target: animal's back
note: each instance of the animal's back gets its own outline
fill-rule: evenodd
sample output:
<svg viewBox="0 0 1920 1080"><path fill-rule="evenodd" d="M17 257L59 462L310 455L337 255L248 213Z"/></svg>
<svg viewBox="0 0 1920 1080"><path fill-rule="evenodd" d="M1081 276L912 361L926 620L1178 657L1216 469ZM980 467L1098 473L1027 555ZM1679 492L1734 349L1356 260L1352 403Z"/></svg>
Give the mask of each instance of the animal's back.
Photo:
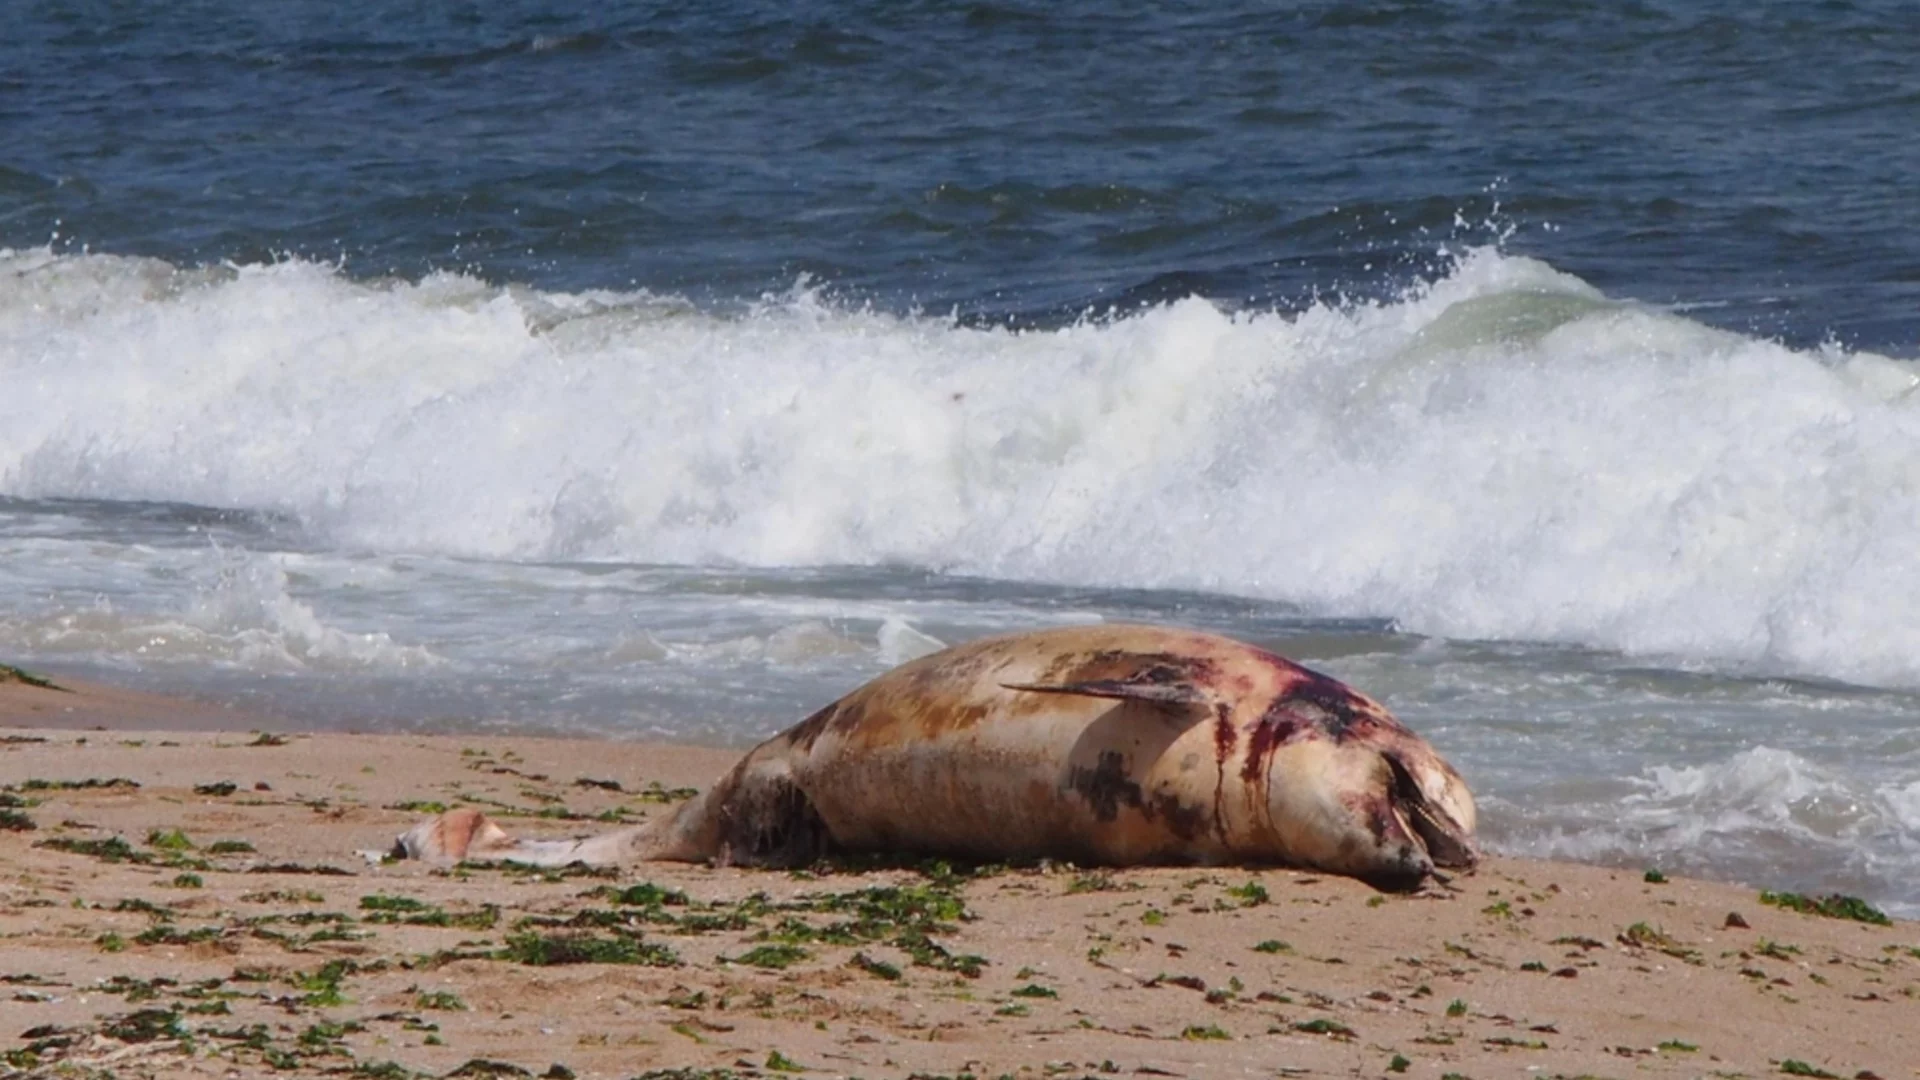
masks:
<svg viewBox="0 0 1920 1080"><path fill-rule="evenodd" d="M1226 856L1225 840L1207 826L1219 781L1209 704L1129 699L1058 689L1095 687L1119 679L1161 679L1171 686L1203 678L1229 698L1264 688L1263 663L1277 659L1241 643L1201 633L1133 626L1095 625L987 638L923 657L856 690L785 734L792 777L840 845L855 850L899 850L907 845L929 852L998 857L1048 854L1101 862L1215 861Z"/></svg>

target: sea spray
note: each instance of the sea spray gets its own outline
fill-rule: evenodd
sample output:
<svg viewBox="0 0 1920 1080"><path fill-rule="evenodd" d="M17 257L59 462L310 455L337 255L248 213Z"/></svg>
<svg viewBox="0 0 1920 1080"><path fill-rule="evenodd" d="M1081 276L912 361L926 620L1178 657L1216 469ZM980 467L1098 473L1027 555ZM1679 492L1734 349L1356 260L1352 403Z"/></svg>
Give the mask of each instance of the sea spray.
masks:
<svg viewBox="0 0 1920 1080"><path fill-rule="evenodd" d="M1233 314L1194 298L1120 317L1023 332L838 308L803 290L727 316L640 294L545 294L442 274L420 282L352 282L325 265L295 261L171 279L150 260L13 252L0 349L0 489L15 496L157 500L281 513L320 547L490 558L764 566L903 565L1045 583L1196 589L1290 602L1318 614L1392 617L1405 629L1448 636L1570 642L1733 669L1811 674L1886 685L1920 686L1920 631L1889 598L1920 596L1920 418L1906 365L1834 349L1805 353L1621 302L1537 261L1481 250L1396 302Z"/></svg>

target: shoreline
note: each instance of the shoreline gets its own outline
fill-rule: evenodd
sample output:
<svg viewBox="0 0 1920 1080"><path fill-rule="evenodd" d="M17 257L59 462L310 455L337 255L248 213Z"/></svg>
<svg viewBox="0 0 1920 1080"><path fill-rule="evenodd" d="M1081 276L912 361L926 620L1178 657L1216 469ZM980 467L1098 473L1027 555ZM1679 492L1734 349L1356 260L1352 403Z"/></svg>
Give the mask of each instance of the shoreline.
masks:
<svg viewBox="0 0 1920 1080"><path fill-rule="evenodd" d="M1282 869L902 866L792 873L658 863L591 873L373 863L361 858L440 805L480 805L526 834L566 836L652 816L728 769L740 751L654 743L485 735L376 735L191 728L196 717L244 721L235 711L74 682L71 697L11 682L0 685L0 782L10 804L0 931L7 935L0 1045L13 1075L291 1075L630 1077L672 1067L694 1076L1395 1075L1749 1075L1920 1076L1920 922L1873 925L1766 906L1751 888L1597 867L1501 857L1427 895L1385 895L1346 879Z"/></svg>
<svg viewBox="0 0 1920 1080"><path fill-rule="evenodd" d="M239 731L287 727L280 719L195 699L140 690L58 674L36 667L24 669L0 662L0 727L28 726L61 730L105 729L148 732L177 731ZM36 679L39 683L23 681L20 676Z"/></svg>

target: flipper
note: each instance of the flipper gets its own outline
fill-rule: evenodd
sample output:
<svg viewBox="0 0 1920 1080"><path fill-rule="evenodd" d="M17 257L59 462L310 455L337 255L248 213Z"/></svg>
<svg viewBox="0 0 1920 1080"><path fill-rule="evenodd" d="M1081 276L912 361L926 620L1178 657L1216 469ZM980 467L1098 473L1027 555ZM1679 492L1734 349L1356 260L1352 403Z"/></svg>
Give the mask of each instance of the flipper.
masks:
<svg viewBox="0 0 1920 1080"><path fill-rule="evenodd" d="M476 808L457 808L417 824L396 840L391 856L448 864L463 861L501 861L541 867L559 867L579 863L591 866L609 866L644 860L714 861L722 865L790 867L804 865L835 850L830 832L802 790L792 781L789 763L780 755L785 744L772 739L714 785L666 814L642 823L586 837L543 840L515 837Z"/></svg>
<svg viewBox="0 0 1920 1080"><path fill-rule="evenodd" d="M1118 677L1054 684L1032 683L1001 683L1004 688L1031 692L1074 695L1124 700L1138 700L1170 705L1205 705L1216 701L1216 694L1196 678L1197 673L1190 667L1157 655L1140 655L1138 669Z"/></svg>
<svg viewBox="0 0 1920 1080"><path fill-rule="evenodd" d="M580 863L591 865L613 865L623 860L631 840L640 830L630 829L595 837L558 840L533 840L513 837L487 816L470 808L461 808L420 823L396 840L393 856L446 864L464 861L503 861L541 867L557 867Z"/></svg>
<svg viewBox="0 0 1920 1080"><path fill-rule="evenodd" d="M452 809L418 824L397 839L390 856L446 864L464 861L501 861L541 867L559 867L580 863L592 866L608 866L642 860L701 861L713 855L699 828L707 821L706 810L711 789L664 815L643 823L587 837L543 840L520 838L509 833L484 814L473 808Z"/></svg>

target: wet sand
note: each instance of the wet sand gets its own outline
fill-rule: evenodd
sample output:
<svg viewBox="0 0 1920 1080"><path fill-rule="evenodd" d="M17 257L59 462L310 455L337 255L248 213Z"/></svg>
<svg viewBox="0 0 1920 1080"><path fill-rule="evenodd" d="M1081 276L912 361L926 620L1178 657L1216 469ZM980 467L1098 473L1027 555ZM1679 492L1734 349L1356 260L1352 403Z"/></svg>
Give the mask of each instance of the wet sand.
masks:
<svg viewBox="0 0 1920 1080"><path fill-rule="evenodd" d="M1464 1076L1920 1076L1920 923L1874 925L1763 905L1756 889L1587 866L1498 858L1446 888L1418 896L1384 895L1354 881L1286 870L830 865L802 874L659 863L598 873L370 861L436 806L477 805L529 835L573 835L653 816L721 774L738 752L652 744L499 737L302 734L206 705L84 684L65 692L0 681L0 787L4 787L0 1076L635 1076L675 1068L678 1076Z"/></svg>

